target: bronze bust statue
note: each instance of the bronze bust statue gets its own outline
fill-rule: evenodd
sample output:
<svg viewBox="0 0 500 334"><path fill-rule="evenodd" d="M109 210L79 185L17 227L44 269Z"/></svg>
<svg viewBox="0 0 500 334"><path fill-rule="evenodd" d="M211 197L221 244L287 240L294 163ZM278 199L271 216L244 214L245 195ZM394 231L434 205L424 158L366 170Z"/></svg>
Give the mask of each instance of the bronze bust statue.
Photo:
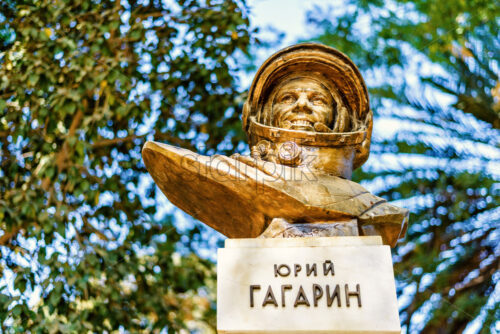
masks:
<svg viewBox="0 0 500 334"><path fill-rule="evenodd" d="M243 127L249 138L251 156L202 156L190 151L155 142L147 142L142 150L146 166L156 183L171 202L189 214L231 238L380 235L385 243L394 246L406 231L408 211L391 205L350 180L352 172L368 159L372 127L372 118L366 86L358 70L348 57L333 48L313 43L304 43L285 48L269 58L258 70L243 108Z"/></svg>

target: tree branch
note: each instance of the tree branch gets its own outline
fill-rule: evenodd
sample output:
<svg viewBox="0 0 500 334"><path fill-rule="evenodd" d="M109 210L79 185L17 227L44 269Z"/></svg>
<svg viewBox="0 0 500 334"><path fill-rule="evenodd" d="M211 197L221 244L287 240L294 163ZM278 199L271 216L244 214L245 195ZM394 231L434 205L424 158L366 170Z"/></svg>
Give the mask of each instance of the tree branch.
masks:
<svg viewBox="0 0 500 334"><path fill-rule="evenodd" d="M136 139L140 138L144 138L147 134L141 135L134 135L136 134L125 137L109 139L104 139L100 141L96 142L92 144L92 148L96 148L109 146L126 142Z"/></svg>
<svg viewBox="0 0 500 334"><path fill-rule="evenodd" d="M68 143L69 142L65 141L61 150L57 153L55 161L59 171L61 171L67 166L65 166L67 158L68 152ZM71 123L67 136L66 135L66 140L74 135L83 118L83 113L80 108L75 115ZM84 105L86 108L86 104L84 100Z"/></svg>
<svg viewBox="0 0 500 334"><path fill-rule="evenodd" d="M10 231L7 231L5 230L3 235L0 238L0 245L3 246L18 233L21 229L20 227L16 227L18 228L14 228Z"/></svg>

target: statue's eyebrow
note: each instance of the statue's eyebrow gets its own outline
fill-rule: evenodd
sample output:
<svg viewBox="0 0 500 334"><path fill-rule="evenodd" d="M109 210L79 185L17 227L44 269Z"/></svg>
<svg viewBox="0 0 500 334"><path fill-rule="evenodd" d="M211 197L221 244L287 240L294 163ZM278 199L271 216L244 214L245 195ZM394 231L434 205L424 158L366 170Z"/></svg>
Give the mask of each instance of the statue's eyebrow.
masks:
<svg viewBox="0 0 500 334"><path fill-rule="evenodd" d="M280 98L288 94L291 94L296 95L297 93L297 89L288 89L283 91L278 94L277 93L277 98Z"/></svg>
<svg viewBox="0 0 500 334"><path fill-rule="evenodd" d="M312 91L311 90L310 95L314 95L319 96L324 98L328 98L328 95L322 92L316 91Z"/></svg>
<svg viewBox="0 0 500 334"><path fill-rule="evenodd" d="M325 102L329 100L329 96L326 94L322 92L314 91L312 91L308 93L308 96L309 98L314 97L318 97L324 100L325 100Z"/></svg>

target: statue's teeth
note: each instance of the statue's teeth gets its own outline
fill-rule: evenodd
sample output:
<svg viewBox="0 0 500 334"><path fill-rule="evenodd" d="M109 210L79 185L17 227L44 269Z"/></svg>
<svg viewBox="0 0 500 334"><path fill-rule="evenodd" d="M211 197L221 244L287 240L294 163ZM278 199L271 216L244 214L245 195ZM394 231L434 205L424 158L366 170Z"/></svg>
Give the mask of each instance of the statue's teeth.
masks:
<svg viewBox="0 0 500 334"><path fill-rule="evenodd" d="M311 122L303 120L295 120L297 121L293 121L292 124L295 125L303 126L307 126L311 125Z"/></svg>

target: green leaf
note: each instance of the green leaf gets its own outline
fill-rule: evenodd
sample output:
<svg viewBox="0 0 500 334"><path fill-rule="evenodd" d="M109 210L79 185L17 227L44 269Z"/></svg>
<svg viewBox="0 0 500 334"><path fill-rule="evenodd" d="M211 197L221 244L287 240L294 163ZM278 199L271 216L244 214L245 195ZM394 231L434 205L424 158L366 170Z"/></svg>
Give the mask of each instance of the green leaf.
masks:
<svg viewBox="0 0 500 334"><path fill-rule="evenodd" d="M32 73L29 75L28 82L30 85L34 85L38 82L39 78L38 74Z"/></svg>

